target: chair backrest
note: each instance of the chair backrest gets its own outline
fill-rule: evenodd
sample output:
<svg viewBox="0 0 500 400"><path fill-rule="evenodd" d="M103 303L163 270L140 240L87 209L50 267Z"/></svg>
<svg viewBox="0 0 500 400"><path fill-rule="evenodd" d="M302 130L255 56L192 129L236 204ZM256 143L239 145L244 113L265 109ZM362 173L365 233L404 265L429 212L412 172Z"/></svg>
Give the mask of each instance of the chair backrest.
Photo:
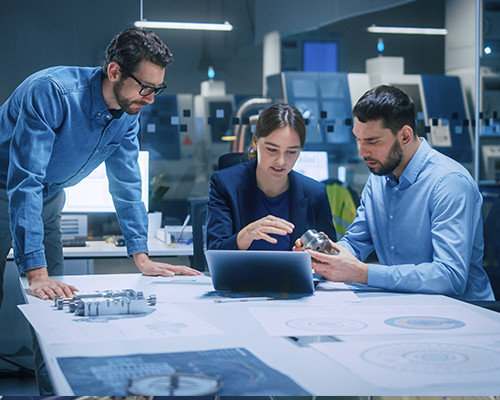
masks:
<svg viewBox="0 0 500 400"><path fill-rule="evenodd" d="M484 238L484 253L483 262L484 268L489 277L496 299L500 301L500 195L493 205L485 221L483 230Z"/></svg>
<svg viewBox="0 0 500 400"><path fill-rule="evenodd" d="M241 152L237 152L233 153L227 153L220 156L218 160L218 170L219 170L230 167L237 164L241 162L249 161L249 159L247 155L247 153Z"/></svg>
<svg viewBox="0 0 500 400"><path fill-rule="evenodd" d="M191 267L201 271L207 271L207 266L204 252L206 249L206 226L207 204L207 199L197 199L195 200L191 200L191 219L193 231L193 262Z"/></svg>
<svg viewBox="0 0 500 400"><path fill-rule="evenodd" d="M483 265L490 267L500 267L500 196L493 205L485 221L483 230L484 238L484 252Z"/></svg>

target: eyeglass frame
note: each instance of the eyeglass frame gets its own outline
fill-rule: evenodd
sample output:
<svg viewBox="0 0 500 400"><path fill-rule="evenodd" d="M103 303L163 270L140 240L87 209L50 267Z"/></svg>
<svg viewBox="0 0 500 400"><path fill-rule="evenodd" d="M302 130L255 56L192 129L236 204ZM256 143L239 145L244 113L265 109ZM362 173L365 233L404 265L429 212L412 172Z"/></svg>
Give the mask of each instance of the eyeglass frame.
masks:
<svg viewBox="0 0 500 400"><path fill-rule="evenodd" d="M155 97L161 94L167 87L167 86L166 82L163 82L161 86L155 87L149 86L144 84L139 80L131 73L127 72L124 73L128 76L132 78L136 83L140 85L141 89L139 91L139 95L143 96L144 97L148 96L154 93ZM142 93L147 90L150 92L146 94Z"/></svg>

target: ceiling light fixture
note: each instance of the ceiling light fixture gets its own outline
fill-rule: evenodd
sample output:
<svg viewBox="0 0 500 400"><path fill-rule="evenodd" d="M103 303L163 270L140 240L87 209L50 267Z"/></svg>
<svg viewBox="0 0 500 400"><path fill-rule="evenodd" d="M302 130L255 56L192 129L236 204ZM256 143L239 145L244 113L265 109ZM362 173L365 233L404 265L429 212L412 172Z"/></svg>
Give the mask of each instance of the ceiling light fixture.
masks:
<svg viewBox="0 0 500 400"><path fill-rule="evenodd" d="M134 25L141 28L162 29L172 29L195 30L224 31L230 31L234 28L227 20L223 23L214 23L192 22L172 22L150 21L143 19L143 0L140 0L140 21L135 21Z"/></svg>
<svg viewBox="0 0 500 400"><path fill-rule="evenodd" d="M221 31L230 31L234 28L229 22L219 23L209 23L187 22L168 22L152 21L140 20L142 21L137 21L133 24L137 27L145 28L170 29L200 30Z"/></svg>
<svg viewBox="0 0 500 400"><path fill-rule="evenodd" d="M447 29L443 28L429 28L407 27L399 27L377 26L373 25L367 28L368 32L372 33L376 33L381 34L379 33L398 34L408 34L431 35L447 35Z"/></svg>

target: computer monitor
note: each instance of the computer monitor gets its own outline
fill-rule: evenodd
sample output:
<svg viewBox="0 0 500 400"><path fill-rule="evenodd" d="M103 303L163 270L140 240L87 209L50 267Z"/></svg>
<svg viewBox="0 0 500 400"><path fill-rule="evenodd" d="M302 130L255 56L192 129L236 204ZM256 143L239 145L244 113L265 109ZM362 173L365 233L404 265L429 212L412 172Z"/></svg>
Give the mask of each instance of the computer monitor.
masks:
<svg viewBox="0 0 500 400"><path fill-rule="evenodd" d="M329 179L328 153L325 151L302 151L293 169L298 172L302 174L317 180L318 181L323 181Z"/></svg>
<svg viewBox="0 0 500 400"><path fill-rule="evenodd" d="M66 202L62 211L68 213L103 213L110 212L114 213L115 209L113 204L111 194L109 193L108 182L104 162L98 167L92 173L76 185L65 189L66 195ZM142 200L148 210L149 196L149 153L146 151L140 151L138 160L141 173L142 189Z"/></svg>
<svg viewBox="0 0 500 400"><path fill-rule="evenodd" d="M338 46L336 42L326 41L303 41L303 71L308 72L338 72Z"/></svg>

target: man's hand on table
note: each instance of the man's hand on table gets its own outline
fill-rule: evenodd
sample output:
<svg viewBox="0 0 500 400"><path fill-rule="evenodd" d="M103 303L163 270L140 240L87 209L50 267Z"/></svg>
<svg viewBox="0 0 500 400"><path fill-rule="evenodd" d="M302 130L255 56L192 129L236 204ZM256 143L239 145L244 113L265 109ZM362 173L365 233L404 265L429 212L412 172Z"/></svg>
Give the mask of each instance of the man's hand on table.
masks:
<svg viewBox="0 0 500 400"><path fill-rule="evenodd" d="M64 298L71 298L79 290L75 287L59 281L51 279L48 274L46 266L39 268L31 269L26 271L26 275L29 285L29 291L31 295L38 297L44 300L53 299L57 296Z"/></svg>

